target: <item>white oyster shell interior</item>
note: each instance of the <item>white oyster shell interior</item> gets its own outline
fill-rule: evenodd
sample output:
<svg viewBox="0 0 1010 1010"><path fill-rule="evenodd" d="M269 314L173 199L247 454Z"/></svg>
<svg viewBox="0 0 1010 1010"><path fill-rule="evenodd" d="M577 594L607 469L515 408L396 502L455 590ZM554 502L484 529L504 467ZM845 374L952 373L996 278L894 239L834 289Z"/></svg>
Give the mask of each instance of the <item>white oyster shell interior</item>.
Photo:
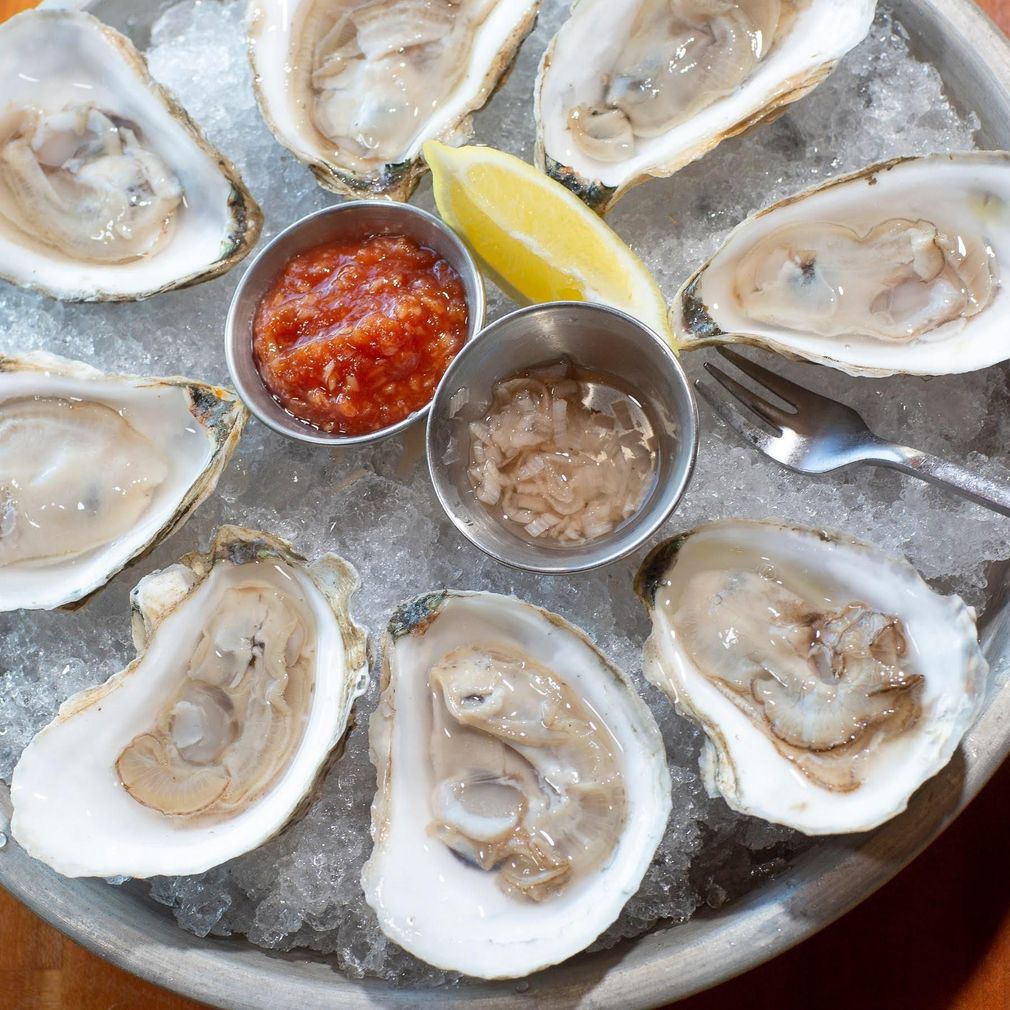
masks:
<svg viewBox="0 0 1010 1010"><path fill-rule="evenodd" d="M867 35L876 8L873 0L747 0L735 3L704 0L580 0L544 55L537 86L538 158L593 203L602 198L594 189L624 190L646 176L668 176L779 107L800 98L828 74L839 59Z"/></svg>
<svg viewBox="0 0 1010 1010"><path fill-rule="evenodd" d="M149 76L143 59L127 39L84 12L47 10L22 13L0 27L0 276L60 298L76 300L121 300L137 298L220 274L245 253L258 236L261 214L233 168L200 136L187 116Z"/></svg>
<svg viewBox="0 0 1010 1010"><path fill-rule="evenodd" d="M661 547L646 565L654 626L646 651L646 675L671 696L678 710L700 724L709 738L701 762L706 785L737 810L814 835L869 830L905 809L913 791L945 765L980 709L988 669L979 650L973 614L958 598L936 594L909 565L844 537L775 524L731 520L703 526L678 542L672 559Z"/></svg>
<svg viewBox="0 0 1010 1010"><path fill-rule="evenodd" d="M431 138L460 141L470 135L469 114L485 103L533 23L540 0L293 0L286 4L251 0L249 36L257 95L263 115L280 142L315 169L322 185L345 192L374 191L405 199L417 182L421 144Z"/></svg>
<svg viewBox="0 0 1010 1010"><path fill-rule="evenodd" d="M1010 269L1010 155L1003 152L976 152L900 160L875 166L780 202L739 225L712 259L685 284L670 310L676 338L686 343L752 342L855 374L945 374L976 370L1010 358L1010 336L1004 322L1009 298L1004 279Z"/></svg>
<svg viewBox="0 0 1010 1010"><path fill-rule="evenodd" d="M242 406L222 389L182 380L106 375L84 364L37 352L20 358L0 358L0 610L51 609L83 598L118 572L126 563L176 528L212 490L236 443L246 414Z"/></svg>
<svg viewBox="0 0 1010 1010"><path fill-rule="evenodd" d="M370 725L370 745L379 780L373 811L374 850L361 875L365 894L388 937L433 965L483 978L519 977L558 962L585 948L612 922L638 886L663 833L670 807L670 786L663 743L651 714L626 679L606 662L582 634L561 619L515 599L490 593L448 593L419 598L394 615L386 648L383 693Z"/></svg>
<svg viewBox="0 0 1010 1010"><path fill-rule="evenodd" d="M218 556L207 574L184 563L146 577L134 592L141 654L135 662L104 684L71 698L25 750L12 776L13 833L26 850L67 876L145 876L200 872L254 847L278 832L311 793L331 751L344 734L354 700L368 684L363 641L346 612L347 595L356 581L349 566L330 555L308 568L271 550L242 553L241 540L234 562Z"/></svg>

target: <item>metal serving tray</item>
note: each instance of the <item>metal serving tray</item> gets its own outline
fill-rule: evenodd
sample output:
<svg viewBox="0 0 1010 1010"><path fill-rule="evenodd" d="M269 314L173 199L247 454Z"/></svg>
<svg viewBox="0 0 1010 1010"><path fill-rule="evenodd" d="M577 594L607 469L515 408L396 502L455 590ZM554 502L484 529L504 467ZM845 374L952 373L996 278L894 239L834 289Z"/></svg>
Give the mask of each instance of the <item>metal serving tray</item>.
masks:
<svg viewBox="0 0 1010 1010"><path fill-rule="evenodd" d="M874 892L925 848L973 798L1010 751L1010 685L999 690L949 766L918 792L906 813L871 834L820 841L777 877L716 912L700 914L686 924L657 930L601 954L584 955L521 982L466 984L447 989L410 990L372 979L347 979L324 957L308 953L270 954L241 939L196 938L177 927L169 911L146 898L143 886L112 887L98 880L67 880L27 856L12 839L0 852L0 883L42 917L93 952L154 983L227 1010L276 1010L279 1006L311 1010L440 1007L479 1010L527 1005L547 1010L571 1007L632 1010L655 1007L717 984L762 963L815 933ZM1010 44L971 0L893 0L891 6L912 35L914 51L940 68L950 96L964 110L974 110L981 120L980 145L1010 150ZM991 599L982 626L983 649L993 666L1010 652L1010 569L1002 564L990 574ZM134 0L89 0L88 8L144 45L150 25L170 0L148 0L141 11ZM0 815L10 815L9 790L0 782Z"/></svg>

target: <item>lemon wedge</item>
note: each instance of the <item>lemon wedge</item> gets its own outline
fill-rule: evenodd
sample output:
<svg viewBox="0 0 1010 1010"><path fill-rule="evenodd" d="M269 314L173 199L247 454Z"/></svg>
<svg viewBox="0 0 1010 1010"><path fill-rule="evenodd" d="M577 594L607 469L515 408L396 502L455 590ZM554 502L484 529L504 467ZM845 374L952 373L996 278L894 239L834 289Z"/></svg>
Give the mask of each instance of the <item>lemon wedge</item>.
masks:
<svg viewBox="0 0 1010 1010"><path fill-rule="evenodd" d="M673 343L665 299L645 264L608 225L567 189L528 163L494 148L479 146L450 147L435 140L423 144L423 155L432 172L435 201L442 219L467 242L489 277L519 303L571 300L599 302L618 308L639 319Z"/></svg>

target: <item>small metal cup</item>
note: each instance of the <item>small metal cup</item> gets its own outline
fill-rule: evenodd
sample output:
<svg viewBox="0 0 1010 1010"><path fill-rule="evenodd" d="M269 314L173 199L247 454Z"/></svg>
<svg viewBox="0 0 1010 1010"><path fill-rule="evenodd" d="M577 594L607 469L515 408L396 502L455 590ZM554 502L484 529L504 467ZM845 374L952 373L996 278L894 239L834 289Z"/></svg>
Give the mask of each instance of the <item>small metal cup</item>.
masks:
<svg viewBox="0 0 1010 1010"><path fill-rule="evenodd" d="M446 513L463 535L488 555L509 566L547 574L566 574L584 571L616 561L642 545L673 512L689 481L697 454L698 420L696 403L684 372L668 344L647 326L614 308L583 302L557 302L523 308L493 322L456 356L440 383L431 406L427 429L427 456L433 486ZM565 356L585 371L613 377L619 386L638 400L654 428L657 445L656 480L637 513L606 536L582 545L563 545L546 537L533 542L512 531L476 498L467 474L470 442L469 422L484 416L490 404L493 384L528 368L556 361ZM462 388L468 391L469 401L450 417L452 397Z"/></svg>
<svg viewBox="0 0 1010 1010"><path fill-rule="evenodd" d="M292 415L275 399L263 381L256 364L253 349L253 324L257 308L287 263L298 254L325 243L359 239L380 234L405 235L442 256L461 277L468 309L467 342L482 328L485 316L485 298L482 277L468 249L447 226L429 213L409 205L384 201L349 201L310 214L283 230L255 257L235 291L226 322L225 349L227 363L236 391L253 414L273 430L302 442L331 446L351 446L373 443L405 429L426 415L429 404L395 424L364 435L350 436L324 432Z"/></svg>

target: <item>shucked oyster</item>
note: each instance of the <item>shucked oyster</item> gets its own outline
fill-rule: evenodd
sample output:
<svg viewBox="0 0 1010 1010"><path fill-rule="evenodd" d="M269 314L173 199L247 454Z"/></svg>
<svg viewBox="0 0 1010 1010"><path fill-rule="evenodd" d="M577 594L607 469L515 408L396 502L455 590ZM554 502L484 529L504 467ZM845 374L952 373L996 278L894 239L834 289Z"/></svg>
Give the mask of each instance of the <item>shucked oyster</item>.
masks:
<svg viewBox="0 0 1010 1010"><path fill-rule="evenodd" d="M236 445L247 415L241 403L226 390L186 379L107 375L83 363L37 352L20 357L0 357L0 610L50 609L85 598L138 556L176 530L213 490Z"/></svg>
<svg viewBox="0 0 1010 1010"><path fill-rule="evenodd" d="M630 188L651 176L669 176L729 138L766 119L807 93L829 75L837 61L864 38L874 17L874 0L579 0L543 56L536 86L537 164L602 213Z"/></svg>
<svg viewBox="0 0 1010 1010"><path fill-rule="evenodd" d="M248 252L259 233L262 215L232 165L207 143L187 115L149 75L143 58L126 38L85 13L49 10L24 12L0 27L0 277L59 298L74 300L128 300L212 278L229 269Z"/></svg>
<svg viewBox="0 0 1010 1010"><path fill-rule="evenodd" d="M661 838L670 808L670 785L662 739L651 714L624 676L612 667L577 629L553 615L508 596L442 591L406 603L393 615L385 644L382 696L370 724L370 750L379 777L372 812L373 853L362 870L362 885L385 933L408 951L439 967L483 978L519 977L560 961L583 949L614 921L639 884Z"/></svg>
<svg viewBox="0 0 1010 1010"><path fill-rule="evenodd" d="M714 522L658 547L644 563L635 586L653 617L653 632L645 652L646 675L671 696L679 712L700 724L708 737L700 764L708 791L721 794L734 809L814 835L869 830L904 810L914 790L945 766L981 708L988 669L979 649L973 613L958 597L944 597L932 591L911 566L846 537L771 522L730 521Z"/></svg>
<svg viewBox="0 0 1010 1010"><path fill-rule="evenodd" d="M510 65L536 18L540 0L294 0L283 5L269 0L251 0L249 30L250 52L258 101L264 117L277 139L310 167L323 187L354 196L385 196L405 201L425 169L420 153L424 140L437 139L459 144L472 134L470 113L483 106Z"/></svg>
<svg viewBox="0 0 1010 1010"><path fill-rule="evenodd" d="M670 308L675 337L687 346L732 342L751 343L841 369L853 375L942 374L976 370L1010 358L1010 333L1004 324L1009 295L1002 280L1010 267L1010 153L975 152L903 159L869 167L780 202L739 224L713 258L688 280Z"/></svg>
<svg viewBox="0 0 1010 1010"><path fill-rule="evenodd" d="M198 873L251 849L278 832L311 795L332 751L344 737L355 700L367 686L365 636L348 615L349 596L358 585L355 570L332 553L308 565L284 542L265 534L233 527L220 528L208 554L193 554L141 581L131 595L136 660L105 683L70 698L25 750L12 776L13 834L28 852L67 876L145 876Z"/></svg>
<svg viewBox="0 0 1010 1010"><path fill-rule="evenodd" d="M114 119L91 104L72 105L48 114L32 106L9 111L0 125L3 147L0 156L0 197L5 217L28 236L77 260L116 263L153 255L171 238L183 191L178 179L159 156L140 142L136 127Z"/></svg>

